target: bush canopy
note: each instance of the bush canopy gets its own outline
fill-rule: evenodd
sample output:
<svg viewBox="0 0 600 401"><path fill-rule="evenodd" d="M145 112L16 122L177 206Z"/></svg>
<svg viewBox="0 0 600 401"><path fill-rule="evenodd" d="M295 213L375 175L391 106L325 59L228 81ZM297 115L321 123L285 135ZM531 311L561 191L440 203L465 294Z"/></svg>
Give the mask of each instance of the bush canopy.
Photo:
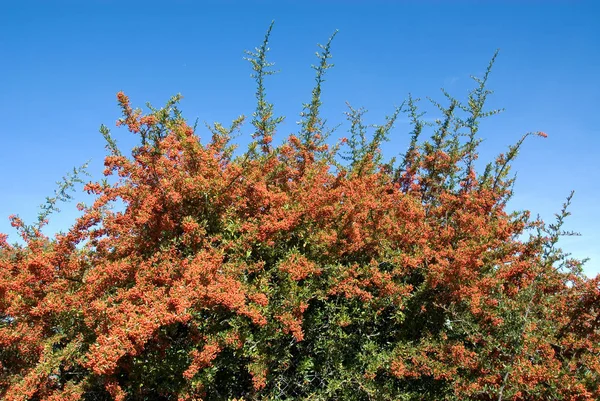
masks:
<svg viewBox="0 0 600 401"><path fill-rule="evenodd" d="M123 116L117 123L139 137L139 145L123 154L107 127L100 128L108 147L103 180L86 182L83 189L94 196L92 205L78 204L81 214L69 230L49 237L42 230L58 201L70 198L69 187L84 180L77 169L47 202L34 225L10 217L23 241L10 245L7 235L0 234L0 397L6 401L45 400L486 400L600 400L600 278L588 279L581 271L582 262L569 257L557 245L571 196L550 225L524 211L508 212L506 205L513 192L510 166L526 136L547 136L542 132L528 134L477 172L480 121L499 112L486 109L488 75L496 56L463 101L447 93L437 107L442 118L431 123L424 119L416 98L410 97L379 126L364 123L364 109L348 106L348 136L332 144L320 108L324 77L330 67L330 40L317 52L316 81L310 100L303 106L298 132L273 143L282 117L277 117L266 95L265 80L273 71L267 57L270 28L261 46L247 54L256 82L257 107L250 120L253 140L245 152L236 151L232 139L246 119L242 115L228 126L215 123L205 131L187 123L178 109L179 95L160 108L134 109L124 92L116 95ZM412 125L407 151L398 159L384 160L381 150L398 116L405 113Z"/></svg>

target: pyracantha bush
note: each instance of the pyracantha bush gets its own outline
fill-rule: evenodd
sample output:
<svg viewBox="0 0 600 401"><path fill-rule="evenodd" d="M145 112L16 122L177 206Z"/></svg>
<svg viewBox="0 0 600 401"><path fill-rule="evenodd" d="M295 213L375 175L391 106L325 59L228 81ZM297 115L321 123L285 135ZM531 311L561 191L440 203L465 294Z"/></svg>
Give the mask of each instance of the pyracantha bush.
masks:
<svg viewBox="0 0 600 401"><path fill-rule="evenodd" d="M162 109L134 110L125 94L116 96L124 117L117 122L141 139L129 155L122 154L107 128L100 129L107 141L105 179L86 183L84 189L95 197L91 206L79 205L82 214L67 232L48 237L41 231L57 201L68 198L68 184L82 179L74 173L47 204L36 224L28 225L13 215L12 222L24 241L10 245L5 234L0 237L0 394L2 400L288 400L600 400L600 281L583 276L580 264L556 247L569 200L553 225L531 218L528 212L507 212L513 182L509 170L523 139L477 173L476 168L479 120L497 113L486 109L488 70L463 102L447 94L443 103L435 103L442 117L433 124L426 123L411 97L380 126L370 127L363 122L364 109L348 108L349 137L331 145L320 112L322 82L330 65L330 41L320 49L312 98L304 107L299 131L274 146L273 138L280 123L265 95L264 79L270 72L267 35L262 45L248 55L257 84L257 109L252 115L253 139L247 151L237 153L230 140L245 120L241 116L229 126L210 125L207 140L179 114L176 96ZM397 161L384 161L380 150L399 113L407 113L413 126L408 151Z"/></svg>

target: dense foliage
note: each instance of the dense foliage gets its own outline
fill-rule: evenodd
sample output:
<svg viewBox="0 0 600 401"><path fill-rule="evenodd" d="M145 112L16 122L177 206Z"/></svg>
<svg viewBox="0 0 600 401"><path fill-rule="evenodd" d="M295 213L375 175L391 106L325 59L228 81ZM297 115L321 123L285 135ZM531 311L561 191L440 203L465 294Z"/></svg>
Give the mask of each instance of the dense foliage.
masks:
<svg viewBox="0 0 600 401"><path fill-rule="evenodd" d="M568 202L553 224L546 224L524 212L508 213L505 205L511 194L510 164L526 136L480 172L476 171L479 120L497 112L485 110L487 71L463 102L447 94L443 104L434 103L443 117L428 125L411 97L380 126L370 127L363 122L364 109L348 108L349 136L332 146L327 143L328 132L320 113L322 84L329 66L331 40L320 49L312 98L304 107L299 131L274 147L273 137L280 122L266 96L264 80L269 73L268 33L262 46L248 54L257 84L257 109L252 116L253 140L247 151L239 154L230 141L245 119L241 116L228 127L217 124L208 127L210 139L201 141L197 129L187 124L177 108L178 97L147 113L132 108L126 94L117 94L123 116L118 122L141 139L130 155L122 154L107 128L100 129L107 141L106 179L84 185L95 200L90 206L79 205L82 215L67 232L49 238L41 232L57 201L69 197L65 184L49 202L36 224L28 225L13 215L12 222L23 238L22 244L9 244L6 235L0 235L0 397L5 400L225 400L229 399L402 400L600 400L600 279L587 279L581 272L581 264L556 248ZM384 162L380 149L400 112L409 116L413 128L407 152L397 161Z"/></svg>

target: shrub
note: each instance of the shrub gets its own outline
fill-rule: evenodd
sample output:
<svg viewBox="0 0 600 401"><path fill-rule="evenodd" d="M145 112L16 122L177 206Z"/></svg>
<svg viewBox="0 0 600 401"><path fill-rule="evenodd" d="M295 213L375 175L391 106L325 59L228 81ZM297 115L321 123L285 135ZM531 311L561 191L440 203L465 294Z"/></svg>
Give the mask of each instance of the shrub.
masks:
<svg viewBox="0 0 600 401"><path fill-rule="evenodd" d="M348 108L349 137L331 146L320 110L323 79L329 67L331 41L321 47L312 98L304 107L299 131L275 147L272 141L280 122L265 94L264 79L272 72L266 57L270 28L262 45L249 55L257 85L257 108L252 116L253 140L247 151L239 154L230 140L245 120L238 117L230 126L210 125L210 139L203 142L178 111L176 96L162 109L134 110L123 92L116 96L124 117L117 122L141 138L129 156L122 153L106 127L100 129L107 141L106 179L85 184L85 191L95 196L92 206L79 205L82 215L67 232L48 237L41 231L56 202L67 197L67 182L43 210L37 224L27 225L14 215L12 221L24 243L11 245L4 234L0 239L0 395L6 400L338 399L343 400L600 400L599 278L586 279L579 263L556 247L570 199L552 225L530 217L527 211L508 213L505 206L512 193L510 166L520 147L526 136L478 173L475 169L479 121L498 112L485 109L489 68L463 102L447 94L444 103L435 103L444 118L426 125L412 96L381 125L372 129L363 123L364 110ZM380 150L399 113L407 113L413 128L407 153L398 161L384 162Z"/></svg>

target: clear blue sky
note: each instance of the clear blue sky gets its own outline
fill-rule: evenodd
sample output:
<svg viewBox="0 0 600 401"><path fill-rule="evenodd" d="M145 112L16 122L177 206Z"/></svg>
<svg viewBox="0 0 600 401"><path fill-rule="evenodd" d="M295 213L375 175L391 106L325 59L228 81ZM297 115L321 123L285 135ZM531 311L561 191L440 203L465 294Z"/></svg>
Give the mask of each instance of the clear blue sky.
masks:
<svg viewBox="0 0 600 401"><path fill-rule="evenodd" d="M102 123L112 127L119 114L114 95L121 89L140 107L147 101L159 105L178 91L184 95L182 110L190 120L227 122L241 114L250 115L254 107L254 87L248 63L242 60L244 50L259 45L271 20L275 20L270 57L281 72L266 83L277 113L288 116L280 137L293 131L302 103L309 99L314 75L309 65L315 62L316 43L323 43L335 29L340 29L333 46L334 66L324 86L324 112L332 125L342 121L346 102L369 109L368 122L378 123L411 93L416 96L441 99L441 86L460 98L470 86L469 74L481 74L496 48L501 51L489 84L496 92L490 100L491 107L505 107L507 112L483 123L481 158L487 161L526 132L542 130L550 136L545 140L535 138L526 144L515 167L518 176L512 208L529 209L549 220L571 190L577 191L567 228L582 232L582 237L565 239L562 247L580 257L591 257L586 271L590 276L600 272L600 166L599 160L600 130L597 117L600 104L600 6L597 1L313 1L157 1L87 1L4 1L0 3L0 117L0 158L0 232L12 233L7 217L14 212L32 222L38 206L54 190L54 183L67 171L91 158L90 173L99 178L105 146L97 127ZM406 150L409 127L404 119L397 124L393 140L384 147L388 157ZM76 214L72 203L54 218L51 230L66 229ZM132 143L129 133L118 130L117 137L124 148Z"/></svg>

